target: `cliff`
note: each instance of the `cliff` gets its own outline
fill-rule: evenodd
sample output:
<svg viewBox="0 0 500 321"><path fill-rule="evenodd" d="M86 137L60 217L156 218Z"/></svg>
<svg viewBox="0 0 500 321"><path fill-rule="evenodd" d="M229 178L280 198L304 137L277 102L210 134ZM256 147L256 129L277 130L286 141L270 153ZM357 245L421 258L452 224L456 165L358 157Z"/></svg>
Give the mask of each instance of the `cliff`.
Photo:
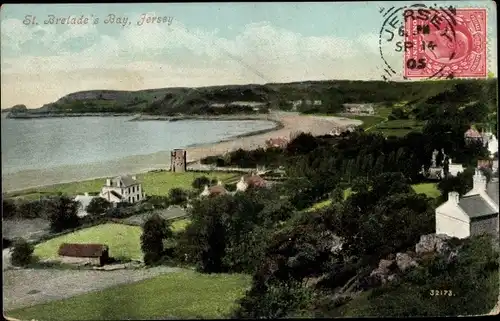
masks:
<svg viewBox="0 0 500 321"><path fill-rule="evenodd" d="M435 98L429 102L438 103L451 95L455 97L457 93L467 93L467 99L482 99L485 93L495 99L497 79L490 80L459 80L408 82L358 81L333 80L329 81L309 81L303 82L215 86L194 88L180 87L153 89L134 91L102 90L94 90L71 93L54 102L35 109L28 109L23 105L16 105L9 110L9 118L54 117L65 115L92 114L110 113L115 114L144 114L168 116L191 115L208 115L265 113L270 109L291 109L291 101L320 100L320 106L313 105L308 112L330 112L334 109L342 108L342 103L388 103L404 101L413 103Z"/></svg>

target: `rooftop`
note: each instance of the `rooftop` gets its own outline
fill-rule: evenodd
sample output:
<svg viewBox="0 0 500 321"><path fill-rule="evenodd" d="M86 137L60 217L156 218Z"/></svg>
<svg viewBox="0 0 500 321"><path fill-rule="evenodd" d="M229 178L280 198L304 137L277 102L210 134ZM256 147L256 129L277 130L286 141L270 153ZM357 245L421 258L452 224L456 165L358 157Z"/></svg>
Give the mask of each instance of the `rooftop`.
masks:
<svg viewBox="0 0 500 321"><path fill-rule="evenodd" d="M105 251L108 250L108 246L101 244L89 244L67 243L63 243L59 248L58 253L60 256L81 257L98 257L102 256Z"/></svg>
<svg viewBox="0 0 500 321"><path fill-rule="evenodd" d="M494 209L479 195L470 195L472 196L467 196L460 199L458 204L461 209L471 218L477 218L494 214L499 212Z"/></svg>

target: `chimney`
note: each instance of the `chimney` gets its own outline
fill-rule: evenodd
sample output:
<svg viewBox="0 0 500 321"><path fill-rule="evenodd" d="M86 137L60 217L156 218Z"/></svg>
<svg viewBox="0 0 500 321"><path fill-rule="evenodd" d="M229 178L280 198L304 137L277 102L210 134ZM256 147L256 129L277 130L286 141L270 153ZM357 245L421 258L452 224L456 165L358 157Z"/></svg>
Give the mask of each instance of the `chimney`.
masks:
<svg viewBox="0 0 500 321"><path fill-rule="evenodd" d="M135 175L131 177L133 178L131 179L136 180L136 176Z"/></svg>
<svg viewBox="0 0 500 321"><path fill-rule="evenodd" d="M454 204L458 204L459 200L459 193L454 191L448 193L448 201Z"/></svg>
<svg viewBox="0 0 500 321"><path fill-rule="evenodd" d="M111 183L111 179L106 179L106 186L111 187L112 186Z"/></svg>
<svg viewBox="0 0 500 321"><path fill-rule="evenodd" d="M88 196L87 197L90 195L88 194L90 193L86 192L85 191L84 196Z"/></svg>
<svg viewBox="0 0 500 321"><path fill-rule="evenodd" d="M473 190L478 191L485 191L486 189L486 177L482 174L481 170L477 168L473 177Z"/></svg>

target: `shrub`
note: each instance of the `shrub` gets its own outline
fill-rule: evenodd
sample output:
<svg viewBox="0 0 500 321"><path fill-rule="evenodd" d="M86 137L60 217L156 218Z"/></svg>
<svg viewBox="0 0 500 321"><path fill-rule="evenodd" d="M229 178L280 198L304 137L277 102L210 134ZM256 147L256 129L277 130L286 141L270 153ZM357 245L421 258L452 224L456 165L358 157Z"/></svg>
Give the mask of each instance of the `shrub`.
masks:
<svg viewBox="0 0 500 321"><path fill-rule="evenodd" d="M145 264L150 265L158 263L161 259L164 253L164 246L163 241L168 238L172 236L173 234L166 220L159 215L155 214L148 219L145 223L143 229L143 233L141 236L141 249L144 254L144 260Z"/></svg>
<svg viewBox="0 0 500 321"><path fill-rule="evenodd" d="M31 261L32 259L32 255L34 251L34 246L22 238L20 239L15 240L13 247L12 254L12 264L16 266L24 266L28 265Z"/></svg>
<svg viewBox="0 0 500 321"><path fill-rule="evenodd" d="M8 218L15 217L17 213L17 207L15 203L12 200L4 199L2 201L2 217L4 218Z"/></svg>
<svg viewBox="0 0 500 321"><path fill-rule="evenodd" d="M184 190L180 188L174 188L169 191L169 199L171 204L175 205L179 205L183 204L187 201L187 197L188 193Z"/></svg>
<svg viewBox="0 0 500 321"><path fill-rule="evenodd" d="M10 247L12 245L12 241L6 238L2 238L2 243L3 249Z"/></svg>
<svg viewBox="0 0 500 321"><path fill-rule="evenodd" d="M85 209L87 213L93 216L101 215L105 214L108 209L111 208L112 204L108 201L105 199L101 197L96 197L91 200L89 204Z"/></svg>
<svg viewBox="0 0 500 321"><path fill-rule="evenodd" d="M210 180L209 178L205 176L200 176L202 177L197 177L193 180L192 185L192 187L199 190L203 188L204 188L205 185L209 185L210 184Z"/></svg>

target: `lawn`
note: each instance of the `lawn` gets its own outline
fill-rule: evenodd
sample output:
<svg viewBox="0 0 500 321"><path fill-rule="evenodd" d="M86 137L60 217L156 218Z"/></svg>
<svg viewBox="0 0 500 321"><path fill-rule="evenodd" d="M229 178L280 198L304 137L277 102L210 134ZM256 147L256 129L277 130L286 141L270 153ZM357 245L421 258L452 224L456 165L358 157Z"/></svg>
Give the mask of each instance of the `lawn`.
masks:
<svg viewBox="0 0 500 321"><path fill-rule="evenodd" d="M420 184L416 184L412 185L413 190L418 194L422 193L425 194L429 197L434 198L440 196L440 192L437 188L437 183L422 183ZM306 212L310 212L322 209L330 205L332 201L329 199L322 201L315 204L306 210ZM352 192L350 187L344 190L344 199L350 196Z"/></svg>
<svg viewBox="0 0 500 321"><path fill-rule="evenodd" d="M187 226L191 223L191 220L189 219L179 219L181 220L177 220L173 221L171 226L173 231L175 232L179 232L185 230Z"/></svg>
<svg viewBox="0 0 500 321"><path fill-rule="evenodd" d="M437 187L437 183L423 183L419 184L416 184L412 185L412 186L416 193L420 194L421 193L425 194L429 197L434 198L440 197L441 193Z"/></svg>
<svg viewBox="0 0 500 321"><path fill-rule="evenodd" d="M140 246L140 235L143 233L141 227L121 224L109 223L79 230L75 232L54 238L36 245L34 255L42 259L52 259L58 257L58 249L61 243L101 243L109 246L110 256L117 258L122 258L138 260L142 260L143 255Z"/></svg>
<svg viewBox="0 0 500 321"><path fill-rule="evenodd" d="M405 120L403 119L396 120L392 120L386 121L377 125L372 128L372 131L375 131L381 133L385 136L396 136L400 137L404 136L410 132L415 131L421 131L424 123L416 120L410 119Z"/></svg>
<svg viewBox="0 0 500 321"><path fill-rule="evenodd" d="M97 292L89 293L62 300L11 311L8 315L25 320L33 319L40 320L88 320L165 319L172 317L180 319L185 318L221 318L229 315L236 306L236 300L242 297L251 280L250 276L238 274L202 274L192 271L169 273L150 279L131 284L123 285Z"/></svg>
<svg viewBox="0 0 500 321"><path fill-rule="evenodd" d="M349 117L355 119L360 120L363 122L361 126L360 127L364 129L366 129L371 128L384 121L384 118L379 116L356 116L354 117Z"/></svg>
<svg viewBox="0 0 500 321"><path fill-rule="evenodd" d="M192 181L197 177L202 176L206 176L212 179L219 179L224 182L229 179L234 179L237 175L233 173L217 172L195 172L175 173L168 171L162 172L152 172L136 175L138 180L142 183L143 188L147 195L167 195L172 188L177 187L186 189L191 188ZM105 182L105 178L77 182L61 184L26 190L17 192L7 193L6 197L21 197L25 199L37 199L42 195L55 195L59 193L71 196L87 192L92 193L98 193Z"/></svg>

